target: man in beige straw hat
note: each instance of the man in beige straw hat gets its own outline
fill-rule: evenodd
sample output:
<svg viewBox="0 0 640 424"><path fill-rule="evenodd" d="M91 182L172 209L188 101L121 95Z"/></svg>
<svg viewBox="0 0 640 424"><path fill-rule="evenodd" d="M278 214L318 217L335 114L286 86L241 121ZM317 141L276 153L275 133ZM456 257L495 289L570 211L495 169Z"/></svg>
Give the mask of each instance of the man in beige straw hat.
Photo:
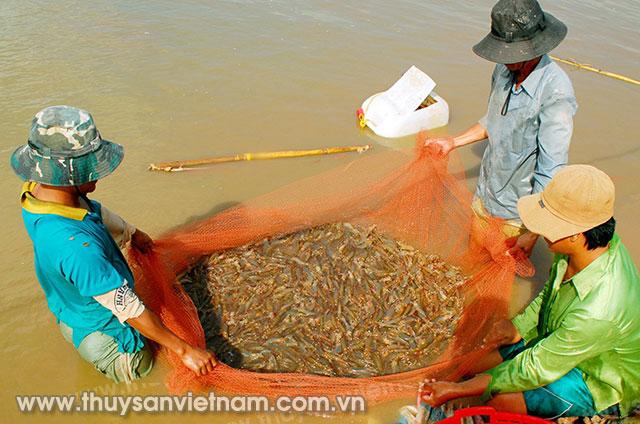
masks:
<svg viewBox="0 0 640 424"><path fill-rule="evenodd" d="M640 277L631 257L615 232L613 182L605 173L589 165L571 165L559 171L542 192L521 198L518 202L518 210L526 227L534 233L542 235L555 256L548 280L543 290L523 312L511 320L496 323L485 339L485 345L497 348L477 364L475 377L460 383L430 381L425 384L423 400L434 407L452 399L483 394L490 404L498 409L553 419L563 416L592 416L598 414L627 416L640 401Z"/></svg>

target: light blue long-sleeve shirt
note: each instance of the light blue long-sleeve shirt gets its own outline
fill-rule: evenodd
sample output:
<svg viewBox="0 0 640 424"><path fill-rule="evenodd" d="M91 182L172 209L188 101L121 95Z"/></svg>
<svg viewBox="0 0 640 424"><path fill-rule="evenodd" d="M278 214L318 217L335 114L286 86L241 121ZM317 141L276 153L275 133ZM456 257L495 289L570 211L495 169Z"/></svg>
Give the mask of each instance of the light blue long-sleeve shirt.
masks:
<svg viewBox="0 0 640 424"><path fill-rule="evenodd" d="M491 215L507 219L519 219L516 205L519 198L534 193L541 192L557 171L567 164L570 141L573 129L573 117L578 109L572 85L566 73L545 54L535 69L516 90L512 75L505 65L499 64L494 68L487 114L478 122L487 130L489 142L482 159L476 194L482 201L484 206ZM501 112L509 91L512 93L506 115L502 116Z"/></svg>

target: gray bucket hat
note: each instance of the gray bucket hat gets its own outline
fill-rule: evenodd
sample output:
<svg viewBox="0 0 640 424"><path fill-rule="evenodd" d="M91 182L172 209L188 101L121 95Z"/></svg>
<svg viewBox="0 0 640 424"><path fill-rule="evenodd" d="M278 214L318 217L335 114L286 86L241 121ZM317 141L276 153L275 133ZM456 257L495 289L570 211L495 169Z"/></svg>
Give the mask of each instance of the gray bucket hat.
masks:
<svg viewBox="0 0 640 424"><path fill-rule="evenodd" d="M567 26L547 12L543 12L537 0L501 0L492 8L491 19L491 32L479 43L472 48L474 52L481 57L492 62L503 64L509 64L527 61L547 53L560 44L567 34Z"/></svg>
<svg viewBox="0 0 640 424"><path fill-rule="evenodd" d="M89 112L70 106L52 106L39 111L33 118L27 144L17 148L11 157L11 165L15 173L24 181L33 181L54 186L75 186L98 180L112 173L121 162L124 156L123 146L102 139Z"/></svg>

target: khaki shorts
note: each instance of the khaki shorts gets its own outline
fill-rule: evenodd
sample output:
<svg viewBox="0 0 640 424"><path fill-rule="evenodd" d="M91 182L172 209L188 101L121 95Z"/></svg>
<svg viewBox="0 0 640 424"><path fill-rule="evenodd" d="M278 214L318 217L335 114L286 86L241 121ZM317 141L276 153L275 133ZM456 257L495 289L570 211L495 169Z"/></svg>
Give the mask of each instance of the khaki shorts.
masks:
<svg viewBox="0 0 640 424"><path fill-rule="evenodd" d="M153 366L153 355L146 342L143 349L134 353L124 353L118 351L118 343L114 338L101 332L94 332L85 337L77 348L78 352L83 359L92 364L100 372L116 382L124 382L129 383L134 380L139 379L149 374ZM73 344L72 339L73 329L62 322L59 322L59 328L64 338L69 342Z"/></svg>
<svg viewBox="0 0 640 424"><path fill-rule="evenodd" d="M504 223L501 229L506 238L510 239L519 237L527 232L526 228L520 220L514 219L510 220L504 220ZM489 219L493 217L490 214L485 208L481 199L476 197L473 201L472 206L471 206L476 218L474 221L483 229L487 228L489 224Z"/></svg>

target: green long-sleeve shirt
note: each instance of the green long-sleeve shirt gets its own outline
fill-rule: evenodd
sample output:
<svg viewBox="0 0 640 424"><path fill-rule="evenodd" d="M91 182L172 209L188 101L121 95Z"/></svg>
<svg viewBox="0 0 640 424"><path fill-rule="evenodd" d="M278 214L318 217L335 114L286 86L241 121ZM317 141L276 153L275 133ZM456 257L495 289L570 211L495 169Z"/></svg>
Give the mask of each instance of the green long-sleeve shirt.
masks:
<svg viewBox="0 0 640 424"><path fill-rule="evenodd" d="M524 311L513 319L513 323L525 340L527 349L512 359L506 361L486 373L493 377L487 391L493 394L497 393L520 392L537 388L557 380L576 367L582 371L586 383L593 397L596 410L602 410L619 402L621 411L625 415L635 406L640 404L640 280L638 272L628 252L615 234L608 250L571 279L562 283L568 264L566 255L556 255L548 280L543 290Z"/></svg>

